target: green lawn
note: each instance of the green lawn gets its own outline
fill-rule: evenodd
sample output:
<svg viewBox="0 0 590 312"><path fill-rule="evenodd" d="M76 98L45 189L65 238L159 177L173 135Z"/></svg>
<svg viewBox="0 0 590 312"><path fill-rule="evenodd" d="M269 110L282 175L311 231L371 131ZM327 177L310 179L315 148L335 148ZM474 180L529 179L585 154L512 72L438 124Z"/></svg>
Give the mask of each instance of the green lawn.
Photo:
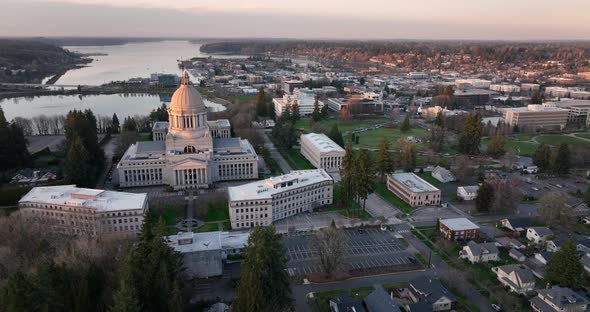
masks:
<svg viewBox="0 0 590 312"><path fill-rule="evenodd" d="M341 215L348 218L357 218L363 220L367 220L371 219L371 215L366 211L361 209L362 210L358 210L354 209L356 210L350 210L348 211L344 210L340 211L340 215Z"/></svg>
<svg viewBox="0 0 590 312"><path fill-rule="evenodd" d="M429 183L435 186L439 186L443 184L443 183L433 177L432 176L431 172L424 172L422 173L418 173L417 175Z"/></svg>
<svg viewBox="0 0 590 312"><path fill-rule="evenodd" d="M381 182L373 183L373 188L374 192L381 196L384 199L402 211L402 212L407 213L411 212L414 209L409 204L405 202L388 190L385 183Z"/></svg>
<svg viewBox="0 0 590 312"><path fill-rule="evenodd" d="M409 282L402 282L398 283L386 283L381 286L385 289L388 294L390 293L394 290L400 288L405 288L409 286Z"/></svg>
<svg viewBox="0 0 590 312"><path fill-rule="evenodd" d="M583 146L590 146L590 142L578 139L574 137L561 135L542 135L535 138L538 142L556 146L562 143L566 143L570 145Z"/></svg>
<svg viewBox="0 0 590 312"><path fill-rule="evenodd" d="M290 149L287 153L286 157L287 161L291 167L295 170L297 170L315 169L315 168L300 152L300 150L296 149Z"/></svg>
<svg viewBox="0 0 590 312"><path fill-rule="evenodd" d="M207 223L209 224L205 224L198 228L192 231L195 232L199 233L204 232L209 232L218 231L219 229L218 224L216 223Z"/></svg>
<svg viewBox="0 0 590 312"><path fill-rule="evenodd" d="M163 206L150 207L150 212L155 219L163 218L166 225L175 225L178 218L184 218L185 214L185 210L184 207L175 206L171 205L161 205Z"/></svg>
<svg viewBox="0 0 590 312"><path fill-rule="evenodd" d="M357 129L364 128L377 124L390 122L392 120L385 118L379 118L363 120L354 120L346 122L342 122L334 118L329 119L325 119L318 122L324 125L328 130L334 125L332 124L337 124L340 131L344 133L344 132ZM294 126L298 129L302 128L306 132L310 132L311 128L310 118L303 118L298 121Z"/></svg>
<svg viewBox="0 0 590 312"><path fill-rule="evenodd" d="M222 200L224 201L215 202L211 202L207 204L207 210L205 218L205 222L216 221L220 221L227 220L229 219L228 204L227 200Z"/></svg>
<svg viewBox="0 0 590 312"><path fill-rule="evenodd" d="M586 133L588 132L584 133L576 133L575 136L587 139L590 139L590 133Z"/></svg>
<svg viewBox="0 0 590 312"><path fill-rule="evenodd" d="M152 141L152 138L150 134L143 134L139 136L138 140L141 141Z"/></svg>
<svg viewBox="0 0 590 312"><path fill-rule="evenodd" d="M387 138L390 143L391 149L399 149L399 144L398 140L410 137L428 137L430 133L426 130L421 128L413 128L406 132L402 132L398 129L394 128L379 128L381 129L372 130L356 134L359 138L359 144L353 144L353 147L360 148L372 148L377 149L383 138ZM345 143L351 142L351 136L345 136ZM417 144L418 150L422 147L426 147L427 144Z"/></svg>

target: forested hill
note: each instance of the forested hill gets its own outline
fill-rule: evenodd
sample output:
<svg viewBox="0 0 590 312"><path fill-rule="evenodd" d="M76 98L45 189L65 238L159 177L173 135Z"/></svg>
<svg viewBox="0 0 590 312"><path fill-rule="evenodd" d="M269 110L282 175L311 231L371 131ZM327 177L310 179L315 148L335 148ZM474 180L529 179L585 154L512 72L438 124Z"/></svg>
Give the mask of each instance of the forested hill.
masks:
<svg viewBox="0 0 590 312"><path fill-rule="evenodd" d="M76 54L54 45L37 41L29 40L0 39L0 82L16 82L21 83L25 82L36 83L40 82L43 78L58 74L63 74L66 70L77 67L75 66L91 61L83 58Z"/></svg>

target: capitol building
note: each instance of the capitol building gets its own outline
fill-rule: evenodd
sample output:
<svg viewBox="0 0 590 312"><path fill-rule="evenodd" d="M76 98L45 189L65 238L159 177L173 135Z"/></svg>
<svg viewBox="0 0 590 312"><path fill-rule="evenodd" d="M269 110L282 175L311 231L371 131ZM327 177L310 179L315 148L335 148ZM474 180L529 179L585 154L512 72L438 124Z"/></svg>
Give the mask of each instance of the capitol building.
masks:
<svg viewBox="0 0 590 312"><path fill-rule="evenodd" d="M201 188L208 188L213 183L220 181L258 179L258 157L253 147L248 140L231 137L230 121L225 119L213 121L207 121L207 109L199 92L190 84L188 73L184 72L179 88L172 95L171 102L168 110L169 122L156 122L153 128L153 141L141 141L131 145L121 159L117 166L120 187L130 187L160 185L168 185L176 189Z"/></svg>

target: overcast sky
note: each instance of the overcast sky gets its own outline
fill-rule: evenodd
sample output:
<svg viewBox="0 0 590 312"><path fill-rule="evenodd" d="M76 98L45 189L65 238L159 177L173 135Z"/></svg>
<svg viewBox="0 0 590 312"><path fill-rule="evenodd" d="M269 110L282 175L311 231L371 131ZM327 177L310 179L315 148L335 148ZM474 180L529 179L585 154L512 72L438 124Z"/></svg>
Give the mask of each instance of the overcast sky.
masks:
<svg viewBox="0 0 590 312"><path fill-rule="evenodd" d="M0 0L0 36L124 36L207 37L256 37L362 39L502 39L508 40L555 39L560 40L575 39L590 40L590 0L340 0L110 0Z"/></svg>

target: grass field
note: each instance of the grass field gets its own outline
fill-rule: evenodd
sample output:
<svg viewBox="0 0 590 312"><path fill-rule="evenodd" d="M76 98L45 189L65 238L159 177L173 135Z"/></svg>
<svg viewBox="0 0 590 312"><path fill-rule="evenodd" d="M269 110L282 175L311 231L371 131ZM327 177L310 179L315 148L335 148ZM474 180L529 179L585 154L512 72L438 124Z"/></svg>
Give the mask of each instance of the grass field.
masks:
<svg viewBox="0 0 590 312"><path fill-rule="evenodd" d="M398 129L394 128L382 128L363 132L356 135L359 137L359 144L353 144L353 147L360 148L372 148L377 149L381 141L386 137L389 141L393 150L399 148L399 144L398 140L403 138L412 137L428 137L430 133L426 130L421 128L413 128L408 131L404 133ZM345 139L345 143L351 142L351 136L347 136ZM427 146L427 144L418 144L417 143L418 147Z"/></svg>
<svg viewBox="0 0 590 312"><path fill-rule="evenodd" d="M333 124L337 124L339 129L343 133L347 131L368 127L372 125L384 123L391 121L386 118L376 118L374 119L360 120L356 121L356 120L346 122L342 122L336 119L326 119L319 122L323 125L329 130ZM302 128L306 132L310 132L311 127L310 118L303 118L298 121L294 126L298 129Z"/></svg>
<svg viewBox="0 0 590 312"><path fill-rule="evenodd" d="M296 149L292 149L287 152L287 157L285 157L287 161L292 168L296 170L315 169L315 168L300 152L300 150Z"/></svg>
<svg viewBox="0 0 590 312"><path fill-rule="evenodd" d="M221 221L228 220L229 218L228 205L227 200L224 200L219 202L212 202L207 204L207 210L205 218L205 222L216 221Z"/></svg>
<svg viewBox="0 0 590 312"><path fill-rule="evenodd" d="M157 219L161 217L164 221L166 225L175 225L178 218L183 218L185 215L185 211L184 207L175 206L171 205L161 205L163 206L150 207L150 211L151 215Z"/></svg>
<svg viewBox="0 0 590 312"><path fill-rule="evenodd" d="M590 139L590 133L576 133L575 136L587 139Z"/></svg>
<svg viewBox="0 0 590 312"><path fill-rule="evenodd" d="M561 135L543 135L535 137L535 140L541 143L543 143L556 146L562 143L566 143L570 145L581 146L590 146L590 142L578 139L574 137Z"/></svg>
<svg viewBox="0 0 590 312"><path fill-rule="evenodd" d="M405 202L388 190L385 183L381 182L376 182L373 186L373 190L384 199L401 210L401 211L405 213L409 213L414 209L409 204Z"/></svg>
<svg viewBox="0 0 590 312"><path fill-rule="evenodd" d="M424 172L422 173L418 173L417 175L426 181L434 186L439 186L443 184L443 183L433 177L432 176L431 172Z"/></svg>
<svg viewBox="0 0 590 312"><path fill-rule="evenodd" d="M205 232L209 232L218 231L219 229L218 224L216 223L208 223L210 224L205 224L198 228L192 231L195 232L200 233Z"/></svg>
<svg viewBox="0 0 590 312"><path fill-rule="evenodd" d="M532 156L539 143L544 143L549 145L556 146L562 143L566 143L572 146L590 146L590 142L588 141L565 135L544 135L534 136L527 134L518 134L509 136L505 146L507 151L512 151L518 155L528 156ZM590 133L579 133L575 136L586 138L590 138ZM482 144L489 145L490 139L489 138L482 138Z"/></svg>

